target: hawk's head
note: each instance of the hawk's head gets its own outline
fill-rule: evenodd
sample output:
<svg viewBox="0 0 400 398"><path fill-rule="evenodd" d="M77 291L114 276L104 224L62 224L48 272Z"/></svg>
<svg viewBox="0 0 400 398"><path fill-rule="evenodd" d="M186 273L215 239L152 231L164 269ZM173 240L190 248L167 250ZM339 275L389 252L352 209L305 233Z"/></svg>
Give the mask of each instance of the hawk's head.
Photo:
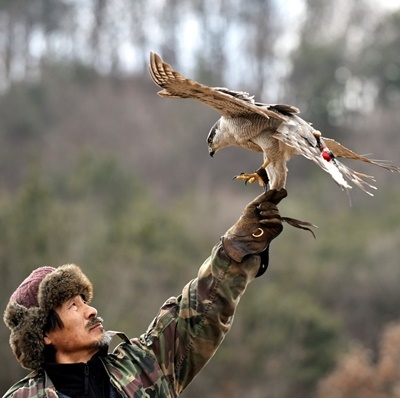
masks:
<svg viewBox="0 0 400 398"><path fill-rule="evenodd" d="M224 118L220 118L212 127L208 135L207 140L208 150L211 157L219 150L225 147L232 145L230 138L229 131L229 125L225 122Z"/></svg>
<svg viewBox="0 0 400 398"><path fill-rule="evenodd" d="M209 132L207 139L208 150L211 157L215 154L216 150L214 146L214 140L217 134L218 129L219 127L220 121L218 120L212 127Z"/></svg>

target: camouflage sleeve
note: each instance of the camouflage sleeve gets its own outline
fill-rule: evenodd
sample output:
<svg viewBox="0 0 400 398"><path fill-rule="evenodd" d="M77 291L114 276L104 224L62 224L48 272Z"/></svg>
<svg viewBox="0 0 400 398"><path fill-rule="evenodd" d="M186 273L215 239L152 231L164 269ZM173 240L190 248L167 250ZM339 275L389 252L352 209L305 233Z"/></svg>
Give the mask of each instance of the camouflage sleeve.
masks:
<svg viewBox="0 0 400 398"><path fill-rule="evenodd" d="M171 298L164 305L146 333L140 339L142 343L152 350L158 361L164 374L177 395L181 393L212 357L230 328L236 307L249 282L253 280L260 266L260 256L250 256L239 264L229 259L223 250L221 242L213 248L211 256L204 262L199 271L197 278L187 284L178 298Z"/></svg>

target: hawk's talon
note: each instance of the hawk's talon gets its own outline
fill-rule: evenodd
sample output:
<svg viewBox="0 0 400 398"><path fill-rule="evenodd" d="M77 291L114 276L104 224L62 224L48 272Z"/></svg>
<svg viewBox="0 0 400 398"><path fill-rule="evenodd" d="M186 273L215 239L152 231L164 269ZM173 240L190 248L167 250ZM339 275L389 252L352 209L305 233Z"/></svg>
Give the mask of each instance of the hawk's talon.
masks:
<svg viewBox="0 0 400 398"><path fill-rule="evenodd" d="M249 173L251 174L245 173L240 173L240 174L234 177L233 179L245 180L244 181L246 186L248 182L249 183L251 184L257 181L258 181L260 186L262 187L266 186L265 185L263 178L257 173Z"/></svg>

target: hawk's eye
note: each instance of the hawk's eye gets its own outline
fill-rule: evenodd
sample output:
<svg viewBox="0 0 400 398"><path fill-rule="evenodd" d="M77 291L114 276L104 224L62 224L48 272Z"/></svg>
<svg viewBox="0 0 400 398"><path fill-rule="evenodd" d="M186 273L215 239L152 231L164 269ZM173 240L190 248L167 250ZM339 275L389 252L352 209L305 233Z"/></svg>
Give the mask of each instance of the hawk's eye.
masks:
<svg viewBox="0 0 400 398"><path fill-rule="evenodd" d="M213 141L213 138L211 137L208 138L208 142L210 145Z"/></svg>

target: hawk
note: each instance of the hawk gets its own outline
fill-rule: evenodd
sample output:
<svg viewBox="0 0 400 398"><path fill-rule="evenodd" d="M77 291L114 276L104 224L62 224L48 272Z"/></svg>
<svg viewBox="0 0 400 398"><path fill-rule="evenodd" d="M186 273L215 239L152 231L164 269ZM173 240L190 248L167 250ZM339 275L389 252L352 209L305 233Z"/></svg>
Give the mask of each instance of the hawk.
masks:
<svg viewBox="0 0 400 398"><path fill-rule="evenodd" d="M270 189L280 189L286 187L287 169L286 164L295 153L313 161L332 176L338 185L345 190L352 188L347 179L373 197L369 189L377 189L370 183L375 181L374 177L354 171L339 161L338 158L346 158L358 160L378 166L388 170L400 172L399 168L391 165L386 161L375 160L359 155L332 139L322 137L321 133L310 124L298 116L300 110L294 106L283 104L266 104L254 101L254 97L245 92L232 90L220 87L210 87L186 78L162 60L158 54L151 52L150 57L149 71L154 82L163 89L157 93L162 97L177 98L185 98L197 100L219 112L221 117L212 127L208 135L207 141L209 153L212 157L220 149L230 146L236 146L263 153L263 165L254 173L243 173L235 178L251 183L257 181L264 186L268 180ZM265 178L265 171L269 179Z"/></svg>

